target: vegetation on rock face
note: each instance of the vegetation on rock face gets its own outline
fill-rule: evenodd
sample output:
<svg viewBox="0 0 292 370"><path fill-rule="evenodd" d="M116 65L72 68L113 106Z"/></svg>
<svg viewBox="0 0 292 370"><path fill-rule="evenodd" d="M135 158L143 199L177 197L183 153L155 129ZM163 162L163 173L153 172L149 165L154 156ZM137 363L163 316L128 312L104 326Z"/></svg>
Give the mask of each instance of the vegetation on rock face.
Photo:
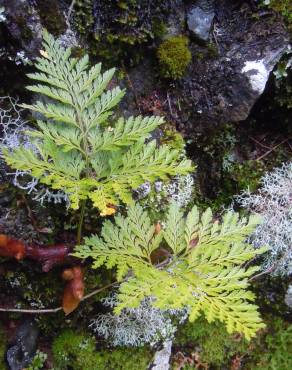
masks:
<svg viewBox="0 0 292 370"><path fill-rule="evenodd" d="M76 333L71 330L66 330L59 335L54 341L52 347L54 366L55 370L68 370L66 369L80 370L146 370L152 357L150 352L146 348L103 350L97 351L96 346L95 339L91 336L85 333Z"/></svg>
<svg viewBox="0 0 292 370"><path fill-rule="evenodd" d="M74 26L82 36L86 38L90 45L90 53L97 56L110 64L118 65L123 64L126 60L130 64L135 64L142 59L148 42L163 35L165 31L165 27L164 22L172 5L168 1L162 0L158 2L150 2L147 0L125 0L121 1L111 0L101 0L98 2L91 0L77 0L74 6Z"/></svg>
<svg viewBox="0 0 292 370"><path fill-rule="evenodd" d="M229 333L236 332L243 333L249 340L263 326L255 305L251 304L255 297L251 292L247 291L248 279L257 269L257 267L242 268L243 264L257 255L262 253L265 249L256 250L244 242L259 222L258 217L253 216L248 220L239 220L238 214L229 212L224 215L222 223L214 222L210 208L201 215L195 206L185 219L183 213L174 202L169 210L163 231L151 224L147 214L137 205L129 209L127 218L120 216L115 217L115 226L109 221L105 222L100 236L85 238L85 245L79 246L75 256L82 258L92 257L94 261L93 268L104 266L110 268L117 267L117 278L121 283L118 296L119 303L115 308L115 312L119 313L126 307L138 307L145 297L154 297L153 306L162 309L188 309L190 322L196 320L203 312L209 322L218 319L225 324ZM155 254L163 254L156 261ZM130 269L133 276L126 278ZM163 248L163 239L168 249Z"/></svg>
<svg viewBox="0 0 292 370"><path fill-rule="evenodd" d="M266 6L267 5L274 10L278 12L284 17L287 22L289 28L292 32L292 4L291 0L263 0L263 2Z"/></svg>
<svg viewBox="0 0 292 370"><path fill-rule="evenodd" d="M162 42L157 51L158 58L161 72L162 76L173 79L177 79L182 78L192 58L191 53L188 47L188 38L184 36L174 36Z"/></svg>

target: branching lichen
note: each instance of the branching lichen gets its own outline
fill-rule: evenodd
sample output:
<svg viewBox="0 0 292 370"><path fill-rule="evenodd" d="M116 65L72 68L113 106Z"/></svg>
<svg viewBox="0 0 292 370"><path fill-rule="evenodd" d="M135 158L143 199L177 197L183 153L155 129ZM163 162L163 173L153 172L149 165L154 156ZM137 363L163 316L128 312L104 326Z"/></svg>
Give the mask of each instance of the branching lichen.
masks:
<svg viewBox="0 0 292 370"><path fill-rule="evenodd" d="M103 337L113 346L119 346L123 345L130 346L141 346L145 344L154 344L159 341L172 338L177 328L172 324L171 317L172 315L180 317L180 320L186 320L186 315L184 310L161 310L157 308L153 308L150 303L149 299L145 299L138 308L129 308L125 309L118 315L110 313L102 314L92 321L90 325L94 332ZM116 306L118 302L115 294L103 299L104 305L112 309Z"/></svg>
<svg viewBox="0 0 292 370"><path fill-rule="evenodd" d="M292 269L292 210L291 206L292 194L292 162L289 162L267 174L261 180L261 186L257 193L252 193L248 190L236 197L237 200L242 207L252 212L259 213L263 219L262 223L258 225L251 237L251 241L255 248L266 245L271 249L266 253L263 265L263 269L269 270L274 274L285 275L291 273Z"/></svg>

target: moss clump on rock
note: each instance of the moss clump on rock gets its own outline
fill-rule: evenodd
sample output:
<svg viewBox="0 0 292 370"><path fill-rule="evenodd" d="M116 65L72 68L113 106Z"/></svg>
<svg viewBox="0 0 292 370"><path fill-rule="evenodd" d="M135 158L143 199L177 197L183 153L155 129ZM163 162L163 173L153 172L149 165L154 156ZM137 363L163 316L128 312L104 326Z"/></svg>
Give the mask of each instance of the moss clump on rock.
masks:
<svg viewBox="0 0 292 370"><path fill-rule="evenodd" d="M292 325L284 321L280 318L271 317L268 318L266 333L259 337L257 341L255 340L251 349L250 356L250 360L243 369L248 370L288 370L292 369Z"/></svg>
<svg viewBox="0 0 292 370"><path fill-rule="evenodd" d="M288 26L290 31L292 31L292 4L291 0L268 0L270 1L265 1L265 3L263 4L267 5L275 11L280 13L284 18L287 23Z"/></svg>
<svg viewBox="0 0 292 370"><path fill-rule="evenodd" d="M223 324L219 322L208 323L206 319L201 318L192 323L188 322L180 328L177 334L175 344L181 346L193 348L196 346L199 350L200 361L212 365L215 369L219 368L223 365L227 366L233 356L237 354L241 354L246 352L248 347L248 342L247 342L239 336L232 335L228 334Z"/></svg>
<svg viewBox="0 0 292 370"><path fill-rule="evenodd" d="M1 326L0 327L0 370L5 370L7 369L5 363L6 345L6 336Z"/></svg>
<svg viewBox="0 0 292 370"><path fill-rule="evenodd" d="M161 43L158 49L157 54L159 62L161 73L163 77L175 79L181 78L185 74L186 69L190 62L192 57L188 45L189 41L187 37L183 36L173 36Z"/></svg>
<svg viewBox="0 0 292 370"><path fill-rule="evenodd" d="M96 347L95 338L85 333L77 333L69 329L62 332L54 341L52 346L52 350L54 362L54 369L59 370L65 370L69 369L78 370L145 370L147 369L152 357L151 352L146 348L120 348L111 350L109 349L98 351L96 351Z"/></svg>

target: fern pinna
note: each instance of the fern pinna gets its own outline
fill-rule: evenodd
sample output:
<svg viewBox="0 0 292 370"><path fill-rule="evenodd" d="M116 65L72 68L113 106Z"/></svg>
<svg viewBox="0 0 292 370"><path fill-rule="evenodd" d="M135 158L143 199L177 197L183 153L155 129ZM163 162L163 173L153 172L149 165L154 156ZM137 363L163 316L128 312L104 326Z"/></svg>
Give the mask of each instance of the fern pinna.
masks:
<svg viewBox="0 0 292 370"><path fill-rule="evenodd" d="M4 150L5 159L11 167L30 172L32 176L55 189L61 189L68 194L73 209L78 209L80 200L90 199L103 215L114 213L112 206L122 201L128 204L132 202L132 189L136 188L146 181L154 181L159 178L166 179L169 175L186 174L192 169L190 161L181 158L180 153L164 145L157 148L155 141L145 142L150 133L162 123L163 119L157 116L120 118L111 121L112 111L126 93L118 87L106 90L116 70L112 69L101 73L101 63L89 68L89 59L87 55L78 60L71 56L71 48L65 49L48 33L44 32L43 50L35 65L39 72L27 75L33 80L40 81L37 85L27 87L29 90L46 96L45 101L38 101L32 105L23 104L22 107L30 109L41 114L43 119L37 121L38 130L28 132L34 143L34 148L19 147L11 153Z"/></svg>
<svg viewBox="0 0 292 370"><path fill-rule="evenodd" d="M251 303L255 298L254 294L246 289L248 285L248 279L258 268L253 266L245 268L244 264L257 255L263 253L266 249L255 249L244 241L260 221L256 215L240 220L237 213L226 212L221 223L214 221L210 208L201 215L195 206L185 217L176 204L171 204L164 228L159 232L151 222L146 212L138 205L130 207L126 218L120 215L115 217L115 224L105 220L101 235L85 238L85 245L79 246L75 256L82 258L92 257L94 261L93 267L97 268L103 265L110 269L115 267L117 271L117 278L121 283L118 297L120 302L116 308L116 313L127 307L137 307L145 297L153 297L154 306L163 309L175 309L188 308L189 318L192 322L203 312L209 322L217 319L225 323L229 332L241 332L249 339L255 335L256 331L264 326L257 311L257 307ZM164 250L164 258L155 263L155 253Z"/></svg>

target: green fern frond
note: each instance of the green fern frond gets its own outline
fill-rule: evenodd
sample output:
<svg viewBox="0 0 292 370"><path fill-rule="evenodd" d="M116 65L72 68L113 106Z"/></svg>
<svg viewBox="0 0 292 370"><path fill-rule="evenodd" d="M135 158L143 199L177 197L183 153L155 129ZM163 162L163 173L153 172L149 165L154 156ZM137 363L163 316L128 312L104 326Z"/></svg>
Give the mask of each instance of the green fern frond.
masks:
<svg viewBox="0 0 292 370"><path fill-rule="evenodd" d="M145 297L152 297L153 305L161 309L189 309L189 320L195 320L203 313L209 322L216 320L224 322L229 332L241 332L249 339L256 335L257 330L264 327L256 307L253 303L255 298L254 294L247 290L249 283L249 278L258 270L257 266L244 267L248 261L265 252L267 248L255 249L246 243L246 239L260 221L257 216L252 216L248 219L240 219L237 213L228 212L224 215L221 222L215 220L210 209L206 210L201 216L196 206L191 210L185 218L177 204L172 204L169 210L164 229L157 234L146 212L138 205L129 208L127 217L117 216L114 224L108 221L104 225L100 237L96 236L87 238L84 246L79 246L75 256L82 258L92 257L94 261L94 267L99 267L104 265L108 268L116 268L118 280L124 279L120 286L119 296L119 304L116 308L117 314L125 307L137 307ZM153 261L153 255L166 245L171 252L157 266Z"/></svg>
<svg viewBox="0 0 292 370"><path fill-rule="evenodd" d="M163 123L163 119L158 116L121 118L110 120L114 109L126 92L117 86L111 89L107 89L116 69L101 72L101 63L89 68L89 59L87 55L78 60L72 57L70 48L64 49L48 32L44 32L41 57L37 58L35 65L37 71L28 75L31 80L38 81L36 85L26 87L31 91L41 94L45 98L30 105L23 103L23 107L41 114L42 118L36 122L38 130L30 132L35 149L18 148L12 152L4 151L4 156L10 167L29 172L43 183L66 192L71 200L73 208L78 208L80 200L90 199L102 213L110 212L109 207L122 201L128 204L133 203L132 191L146 181L155 181L159 179L167 179L171 176L190 172L193 168L189 160L179 158L182 153L163 146L157 149L155 141L147 142L150 133Z"/></svg>

